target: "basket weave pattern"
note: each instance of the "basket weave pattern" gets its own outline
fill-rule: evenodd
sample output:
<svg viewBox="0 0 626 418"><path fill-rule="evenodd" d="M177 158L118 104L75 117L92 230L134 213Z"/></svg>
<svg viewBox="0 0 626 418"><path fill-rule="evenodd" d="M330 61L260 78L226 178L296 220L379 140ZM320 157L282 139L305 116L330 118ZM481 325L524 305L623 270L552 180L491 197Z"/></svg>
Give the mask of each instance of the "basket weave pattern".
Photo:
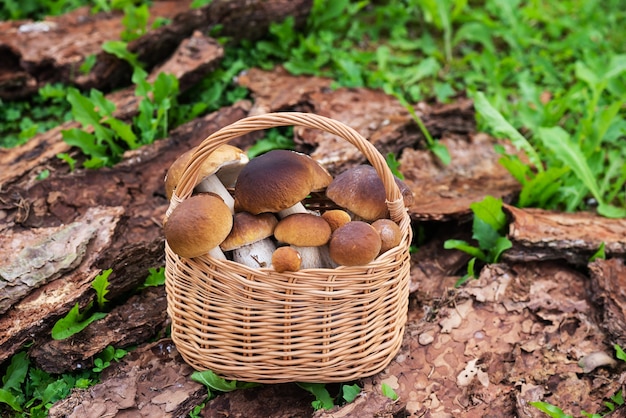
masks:
<svg viewBox="0 0 626 418"><path fill-rule="evenodd" d="M166 245L166 286L169 315L172 321L172 339L185 361L198 370L210 369L225 378L260 383L303 382L337 382L353 380L374 374L385 368L400 348L408 309L411 230L410 219L393 176L379 152L356 131L337 121L313 114L286 112L249 117L229 125L205 139L192 157L172 199L166 217L182 201L191 196L200 165L215 148L238 136L257 130L290 125L314 128L335 134L356 146L377 171L385 187L390 216L400 227L403 235L401 244L383 254L366 266L343 266L332 269L308 269L295 272L278 273L270 268L254 269L229 260L218 260L207 255L189 259L179 257Z"/></svg>

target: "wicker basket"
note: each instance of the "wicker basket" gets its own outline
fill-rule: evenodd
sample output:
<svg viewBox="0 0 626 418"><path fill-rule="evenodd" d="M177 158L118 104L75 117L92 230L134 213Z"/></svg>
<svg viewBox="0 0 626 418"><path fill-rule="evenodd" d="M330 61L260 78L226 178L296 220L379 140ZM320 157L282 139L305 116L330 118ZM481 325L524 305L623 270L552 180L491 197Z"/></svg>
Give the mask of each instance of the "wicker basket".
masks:
<svg viewBox="0 0 626 418"><path fill-rule="evenodd" d="M182 201L191 196L200 165L214 149L234 138L252 131L290 125L314 128L334 134L354 144L376 169L384 185L391 219L398 223L403 233L401 244L383 254L366 266L350 267L343 266L333 269L309 269L292 272L279 273L269 268L253 269L229 260L218 260L206 255L191 259L180 258L166 245L166 287L172 339L185 361L197 370L211 370L224 378L263 383L298 382L344 382L375 374L387 366L400 348L407 316L410 261L409 248L412 236L410 222L401 194L385 161L377 150L353 129L335 120L309 113L284 112L250 117L238 121L214 133L204 140L192 157L172 199L166 217Z"/></svg>

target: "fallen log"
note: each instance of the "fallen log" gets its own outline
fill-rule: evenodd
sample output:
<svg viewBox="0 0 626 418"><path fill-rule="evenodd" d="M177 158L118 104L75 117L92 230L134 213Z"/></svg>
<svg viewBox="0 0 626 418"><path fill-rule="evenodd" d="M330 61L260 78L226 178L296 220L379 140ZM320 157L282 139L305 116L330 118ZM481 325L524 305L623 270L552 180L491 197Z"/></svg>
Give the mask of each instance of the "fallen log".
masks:
<svg viewBox="0 0 626 418"><path fill-rule="evenodd" d="M27 343L35 340L48 341L53 324L77 303L83 308L93 299L92 280L102 270L111 268L108 299L126 298L145 280L149 268L163 266L164 244L161 228L161 221L169 203L165 197L163 180L167 169L180 154L198 144L209 134L246 116L250 103L242 102L177 128L169 138L129 153L124 161L115 167L96 170L77 170L73 173L55 172L46 179L21 187L14 185L0 191L0 201L5 202L2 210L3 222L0 237L0 259L4 267L20 250L42 241L76 221L95 226L96 230L88 241L80 263L74 268L33 289L21 299L12 301L8 310L0 316L0 328L4 330L0 337L0 364ZM253 137L243 137L233 144L251 143Z"/></svg>
<svg viewBox="0 0 626 418"><path fill-rule="evenodd" d="M503 209L511 215L508 237L514 243L512 248L503 253L503 259L514 261L563 260L576 265L586 265L593 254L604 244L604 250L607 256L614 256L623 257L626 253L626 219L613 219L586 212L568 213L529 208L523 209L505 205Z"/></svg>
<svg viewBox="0 0 626 418"><path fill-rule="evenodd" d="M166 310L167 306L164 286L150 288L132 297L124 303L113 308L102 320L96 321L82 331L66 339L58 340L38 339L33 347L29 351L29 356L40 368L49 373L59 374L76 370L85 370L93 367L93 358L107 347L124 348L144 343L164 331L167 318Z"/></svg>
<svg viewBox="0 0 626 418"><path fill-rule="evenodd" d="M0 62L5 63L0 66L0 98L13 99L31 95L48 82L61 82L85 88L96 88L106 91L126 85L130 82L129 64L101 50L104 41L119 40L124 28L122 12L91 14L89 7L83 7L62 16L46 18L43 22L22 21L0 22ZM230 36L235 42L244 38L256 39L266 33L271 23L281 21L292 15L297 26L303 24L311 8L312 0L300 0L287 2L283 0L216 0L199 9L190 9L191 0L180 1L155 1L151 7L148 29L157 17L169 19L170 23L152 30L128 43L128 50L137 55L139 60L150 70L172 54L182 40L188 37L196 30L206 31L218 25L222 28L219 36ZM89 55L96 55L96 63L88 74L82 74L78 69Z"/></svg>

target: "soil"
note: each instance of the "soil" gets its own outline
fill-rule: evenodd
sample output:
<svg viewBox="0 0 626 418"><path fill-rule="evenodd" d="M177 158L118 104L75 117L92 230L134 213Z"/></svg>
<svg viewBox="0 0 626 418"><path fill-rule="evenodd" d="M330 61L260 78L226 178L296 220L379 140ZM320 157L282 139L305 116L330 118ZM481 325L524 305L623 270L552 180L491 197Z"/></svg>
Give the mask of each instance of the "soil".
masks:
<svg viewBox="0 0 626 418"><path fill-rule="evenodd" d="M615 358L614 343L626 348L626 219L606 219L591 213L567 213L513 207L520 186L499 163L495 143L514 153L518 152L506 141L476 131L472 101L460 97L450 103L415 103L416 109L430 133L448 147L452 161L446 166L426 149L426 141L408 112L393 98L377 90L332 88L330 79L294 76L279 67L272 70L251 69L236 80L251 91L251 98L179 126L168 137L129 153L113 168L71 171L54 156L59 152L79 153L62 142L59 129L39 135L22 147L0 151L0 330L0 362L4 363L27 344L32 363L54 374L93 367L93 357L108 345L131 350L129 354L103 371L101 383L84 390L76 390L49 410L52 417L184 417L208 395L205 387L190 378L193 369L183 361L167 334L168 319L164 286L138 290L149 268L164 266L163 217L168 207L163 181L166 170L181 153L199 144L207 135L248 115L282 111L313 112L339 120L365 136L384 155L393 153L415 198L408 210L416 234L411 261L408 321L399 353L381 373L355 381L363 390L354 401L327 411L313 411L313 396L292 382L221 393L204 405L200 417L545 417L528 402L546 401L575 416L605 411L604 401L624 387L626 363ZM471 204L487 195L504 199L509 225L507 236L514 244L498 264L478 266L479 277L457 288L454 283L464 274L469 255L442 247L446 239L471 240ZM219 45L193 28L178 40L174 55L153 65L176 73L188 88L217 64L223 55ZM93 298L92 279L103 270L111 268L109 295L111 307L108 315L67 340L55 341L49 336L53 324L77 303L84 308ZM297 150L311 155L334 175L365 160L354 147L326 134L296 127L293 132ZM114 93L121 117L131 117L137 106L123 91ZM245 150L260 137L250 133L231 142ZM603 242L607 259L589 260ZM383 382L398 394L394 401L381 392ZM328 384L330 393L338 396L339 384ZM51 171L47 178L36 180L43 169ZM625 416L623 406L609 416ZM30 94L26 82L20 95Z"/></svg>

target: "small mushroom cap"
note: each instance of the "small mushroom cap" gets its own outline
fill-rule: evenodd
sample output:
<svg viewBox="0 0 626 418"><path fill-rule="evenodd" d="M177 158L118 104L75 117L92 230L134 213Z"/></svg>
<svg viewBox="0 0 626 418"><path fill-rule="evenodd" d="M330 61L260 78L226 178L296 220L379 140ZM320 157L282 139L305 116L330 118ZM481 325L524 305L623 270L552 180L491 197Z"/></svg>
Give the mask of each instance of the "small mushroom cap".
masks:
<svg viewBox="0 0 626 418"><path fill-rule="evenodd" d="M199 183L205 178L213 174L217 174L226 187L232 187L239 172L248 161L247 154L242 150L238 148L227 144L223 144L216 148L203 163L199 172L197 183ZM185 169L197 147L195 147L180 155L169 168L165 178L165 190L167 199L170 199Z"/></svg>
<svg viewBox="0 0 626 418"><path fill-rule="evenodd" d="M205 254L220 244L230 232L233 224L233 217L228 207L221 198L212 194L198 194L183 201L173 210L164 227L165 237L171 249L181 257L192 258Z"/></svg>
<svg viewBox="0 0 626 418"><path fill-rule="evenodd" d="M300 247L315 247L324 245L329 241L331 234L331 230L330 226L322 217L308 213L296 213L288 216L279 221L274 231L274 235L277 240L281 242Z"/></svg>
<svg viewBox="0 0 626 418"><path fill-rule="evenodd" d="M289 246L284 246L276 249L272 255L272 266L274 270L280 273L287 271L297 271L301 268L302 258L299 252L295 249Z"/></svg>
<svg viewBox="0 0 626 418"><path fill-rule="evenodd" d="M335 203L367 221L373 221L377 219L389 217L389 211L386 202L386 192L383 183L374 167L367 165L359 165L346 170L335 177L326 190L326 196ZM410 206L413 202L413 193L407 185L396 177L395 180L402 194L405 206Z"/></svg>
<svg viewBox="0 0 626 418"><path fill-rule="evenodd" d="M220 245L222 251L229 251L234 250L243 246L248 245L272 236L275 227L278 222L277 218L271 213L264 213L257 215L253 215L247 212L237 212L234 216L232 229L229 234Z"/></svg>
<svg viewBox="0 0 626 418"><path fill-rule="evenodd" d="M273 150L252 159L240 172L235 187L235 207L237 211L245 211L255 214L266 212L279 212L301 202L310 192L323 190L332 181L332 177L327 171L308 155L286 150Z"/></svg>
<svg viewBox="0 0 626 418"><path fill-rule="evenodd" d="M346 223L351 221L351 217L349 213L343 210L339 209L332 209L326 211L321 215L323 219L325 219L329 224L333 232L339 227Z"/></svg>
<svg viewBox="0 0 626 418"><path fill-rule="evenodd" d="M402 232L399 226L395 222L390 219L379 219L370 224L375 228L379 234L381 238L381 246L380 253L383 253L399 245L402 239Z"/></svg>
<svg viewBox="0 0 626 418"><path fill-rule="evenodd" d="M375 259L380 252L381 244L381 239L378 233L374 227L367 223L362 221L351 221L334 231L329 243L329 253L332 260L339 265L350 266L366 265Z"/></svg>

